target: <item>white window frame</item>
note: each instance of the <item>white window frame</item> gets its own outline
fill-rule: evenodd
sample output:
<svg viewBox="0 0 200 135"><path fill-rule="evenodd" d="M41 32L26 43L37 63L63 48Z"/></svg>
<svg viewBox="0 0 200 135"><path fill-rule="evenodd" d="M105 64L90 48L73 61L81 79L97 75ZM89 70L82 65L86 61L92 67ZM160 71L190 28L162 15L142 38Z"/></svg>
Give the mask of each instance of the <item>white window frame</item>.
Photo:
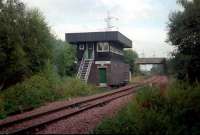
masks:
<svg viewBox="0 0 200 135"><path fill-rule="evenodd" d="M98 43L97 44L97 52L109 52L109 46L110 46L108 42L100 42ZM99 45L103 45L102 48L102 50L99 49ZM106 45L107 45L107 46L106 47Z"/></svg>
<svg viewBox="0 0 200 135"><path fill-rule="evenodd" d="M85 48L84 44L79 44L79 50L84 50Z"/></svg>

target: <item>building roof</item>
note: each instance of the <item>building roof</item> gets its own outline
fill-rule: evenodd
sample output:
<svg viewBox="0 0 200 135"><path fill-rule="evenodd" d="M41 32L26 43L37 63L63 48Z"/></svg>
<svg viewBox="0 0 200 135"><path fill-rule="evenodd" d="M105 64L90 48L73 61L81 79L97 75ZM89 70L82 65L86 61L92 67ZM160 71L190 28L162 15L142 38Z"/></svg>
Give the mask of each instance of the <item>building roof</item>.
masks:
<svg viewBox="0 0 200 135"><path fill-rule="evenodd" d="M135 63L138 64L164 64L166 60L165 58L139 58L137 59L136 59Z"/></svg>
<svg viewBox="0 0 200 135"><path fill-rule="evenodd" d="M120 32L116 31L109 31L107 32L92 32L76 33L66 33L65 37L66 41L67 41L70 43L89 42L107 42L112 41L120 43L124 48L132 48L132 41L122 34Z"/></svg>

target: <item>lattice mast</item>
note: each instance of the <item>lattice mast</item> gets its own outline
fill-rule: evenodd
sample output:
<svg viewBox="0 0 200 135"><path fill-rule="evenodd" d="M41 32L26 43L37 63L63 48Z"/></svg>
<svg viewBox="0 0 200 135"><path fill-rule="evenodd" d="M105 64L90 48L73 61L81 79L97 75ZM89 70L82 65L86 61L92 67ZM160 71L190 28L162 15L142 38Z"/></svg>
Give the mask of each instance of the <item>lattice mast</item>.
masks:
<svg viewBox="0 0 200 135"><path fill-rule="evenodd" d="M112 23L113 19L114 20L118 21L119 19L116 17L111 16L109 10L107 13L107 17L104 19L106 23L106 27L105 30L107 31L111 31L115 28L118 29L118 27L114 26Z"/></svg>

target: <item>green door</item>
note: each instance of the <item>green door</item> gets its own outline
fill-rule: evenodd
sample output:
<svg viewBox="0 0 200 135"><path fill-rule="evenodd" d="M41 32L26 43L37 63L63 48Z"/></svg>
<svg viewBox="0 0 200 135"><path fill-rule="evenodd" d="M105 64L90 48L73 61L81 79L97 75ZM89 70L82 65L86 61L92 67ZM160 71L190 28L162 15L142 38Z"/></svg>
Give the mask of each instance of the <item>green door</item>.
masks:
<svg viewBox="0 0 200 135"><path fill-rule="evenodd" d="M88 49L88 59L92 59L93 51L93 49L89 48Z"/></svg>
<svg viewBox="0 0 200 135"><path fill-rule="evenodd" d="M91 44L87 44L85 52L85 58L88 59L92 59L93 55L93 45Z"/></svg>
<svg viewBox="0 0 200 135"><path fill-rule="evenodd" d="M99 68L99 83L104 83L102 84L107 83L106 69L107 68Z"/></svg>

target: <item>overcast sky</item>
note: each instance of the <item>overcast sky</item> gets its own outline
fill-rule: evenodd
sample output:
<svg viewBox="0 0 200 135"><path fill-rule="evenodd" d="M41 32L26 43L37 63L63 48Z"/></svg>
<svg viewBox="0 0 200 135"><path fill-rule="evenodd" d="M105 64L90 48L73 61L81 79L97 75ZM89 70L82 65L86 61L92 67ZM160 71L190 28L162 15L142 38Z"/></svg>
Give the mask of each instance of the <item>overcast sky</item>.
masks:
<svg viewBox="0 0 200 135"><path fill-rule="evenodd" d="M118 27L118 30L129 38L133 41L133 49L137 51L140 56L151 57L155 54L158 57L167 57L172 50L172 47L165 42L167 38L167 29L168 17L170 13L178 8L176 4L176 0L21 0L24 2L30 7L34 7L39 8L46 18L46 20L51 27L53 32L57 35L57 37L64 40L65 33L78 32L101 31L105 29L106 25L103 18L106 18L108 10L112 16L119 18L119 21L112 21L113 25Z"/></svg>

